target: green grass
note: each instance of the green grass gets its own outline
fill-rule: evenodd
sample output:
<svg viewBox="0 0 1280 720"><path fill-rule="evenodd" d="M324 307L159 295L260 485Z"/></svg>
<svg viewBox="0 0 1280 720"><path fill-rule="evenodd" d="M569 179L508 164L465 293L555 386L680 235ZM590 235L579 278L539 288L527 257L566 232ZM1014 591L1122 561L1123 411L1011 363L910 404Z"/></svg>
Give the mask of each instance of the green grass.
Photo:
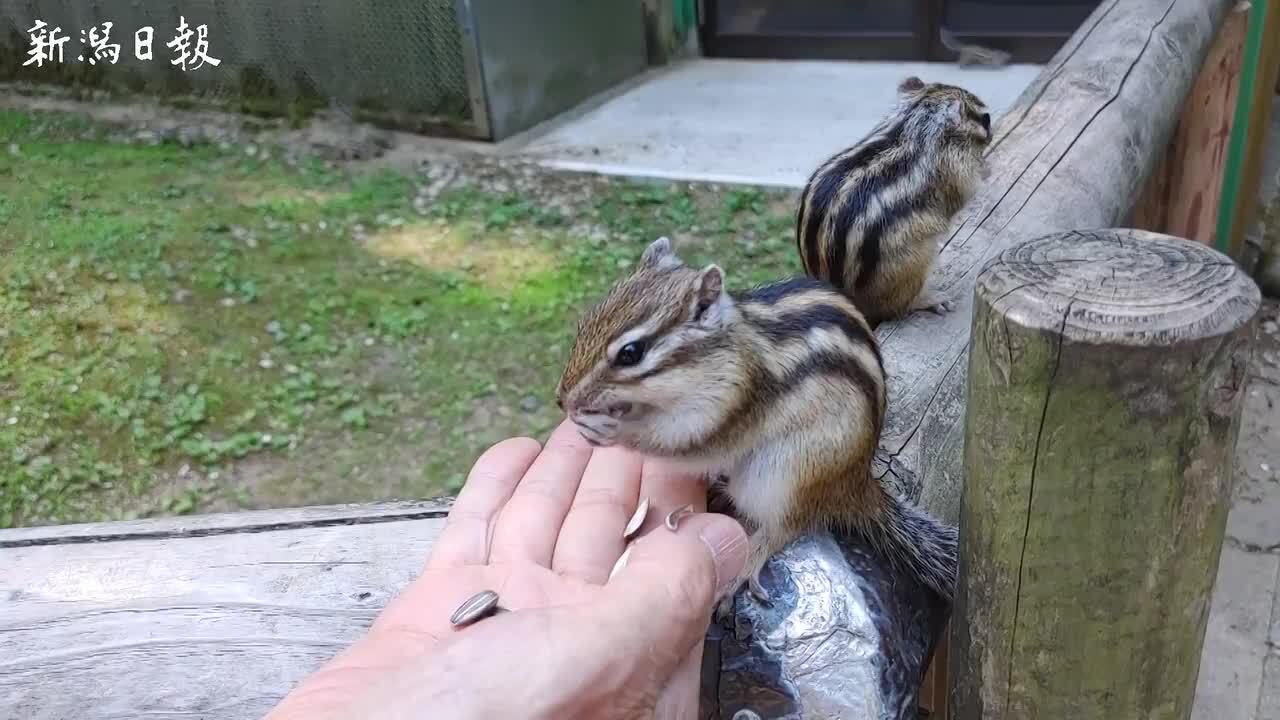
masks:
<svg viewBox="0 0 1280 720"><path fill-rule="evenodd" d="M408 175L248 157L234 148L123 145L108 141L103 130L71 116L0 111L0 526L202 511L430 496L452 491L483 448L512 434L542 436L559 420L551 395L580 309L598 297L655 236L688 238L681 252L692 262L720 262L738 287L798 271L790 239L790 197L753 190L596 181L538 178L548 194L564 183L567 211L523 193L492 193L475 186L450 189L416 213L413 201L418 180Z"/></svg>

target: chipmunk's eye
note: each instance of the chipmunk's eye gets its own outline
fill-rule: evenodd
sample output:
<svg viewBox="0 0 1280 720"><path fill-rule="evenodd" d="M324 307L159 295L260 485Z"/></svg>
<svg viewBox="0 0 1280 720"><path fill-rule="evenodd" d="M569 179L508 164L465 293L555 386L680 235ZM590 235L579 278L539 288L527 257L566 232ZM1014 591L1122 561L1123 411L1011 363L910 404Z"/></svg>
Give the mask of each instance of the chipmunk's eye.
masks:
<svg viewBox="0 0 1280 720"><path fill-rule="evenodd" d="M615 365L623 367L637 365L643 357L646 348L643 341L633 341L623 346L617 353L615 360Z"/></svg>

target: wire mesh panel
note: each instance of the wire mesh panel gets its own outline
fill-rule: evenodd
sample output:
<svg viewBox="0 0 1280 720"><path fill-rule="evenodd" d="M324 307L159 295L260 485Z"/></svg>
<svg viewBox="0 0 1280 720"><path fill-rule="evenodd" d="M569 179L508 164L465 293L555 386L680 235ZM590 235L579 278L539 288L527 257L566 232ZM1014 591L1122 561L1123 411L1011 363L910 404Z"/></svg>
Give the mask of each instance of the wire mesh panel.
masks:
<svg viewBox="0 0 1280 720"><path fill-rule="evenodd" d="M324 107L350 112L355 118L410 130L484 135L486 122L473 101L455 0L75 0L0 0L0 80L139 92L223 106L259 114L298 117ZM146 28L151 28L150 60L147 55ZM112 61L112 46L118 46L118 57ZM41 59L32 54L42 47Z"/></svg>

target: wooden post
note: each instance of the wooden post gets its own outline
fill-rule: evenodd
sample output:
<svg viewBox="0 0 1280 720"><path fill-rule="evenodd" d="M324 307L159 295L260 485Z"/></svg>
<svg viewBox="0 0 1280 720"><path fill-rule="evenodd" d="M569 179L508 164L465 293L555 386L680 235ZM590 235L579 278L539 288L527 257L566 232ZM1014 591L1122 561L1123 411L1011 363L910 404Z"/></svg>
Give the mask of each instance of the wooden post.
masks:
<svg viewBox="0 0 1280 720"><path fill-rule="evenodd" d="M1214 580L1223 541L1245 378L1261 298L1257 286L1226 256L1191 241L1138 230L1099 230L1054 234L1009 248L984 266L976 285L968 384L961 519L961 569L950 654L951 717L960 720L1160 718L1186 720L1190 715Z"/></svg>

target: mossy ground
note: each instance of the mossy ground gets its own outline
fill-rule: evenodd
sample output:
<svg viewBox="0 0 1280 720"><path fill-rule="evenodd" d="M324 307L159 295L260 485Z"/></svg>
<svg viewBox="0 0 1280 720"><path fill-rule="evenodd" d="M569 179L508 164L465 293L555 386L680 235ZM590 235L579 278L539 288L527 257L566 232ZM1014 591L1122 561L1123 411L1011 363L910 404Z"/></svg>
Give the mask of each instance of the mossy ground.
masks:
<svg viewBox="0 0 1280 720"><path fill-rule="evenodd" d="M203 511L433 496L452 492L483 448L513 434L543 437L560 418L551 396L580 312L658 235L673 235L690 262L719 262L737 287L799 272L790 238L792 197L786 193L538 175L536 193L462 179L424 201L422 175L248 155L239 147L121 144L106 130L69 114L0 111L0 527Z"/></svg>

